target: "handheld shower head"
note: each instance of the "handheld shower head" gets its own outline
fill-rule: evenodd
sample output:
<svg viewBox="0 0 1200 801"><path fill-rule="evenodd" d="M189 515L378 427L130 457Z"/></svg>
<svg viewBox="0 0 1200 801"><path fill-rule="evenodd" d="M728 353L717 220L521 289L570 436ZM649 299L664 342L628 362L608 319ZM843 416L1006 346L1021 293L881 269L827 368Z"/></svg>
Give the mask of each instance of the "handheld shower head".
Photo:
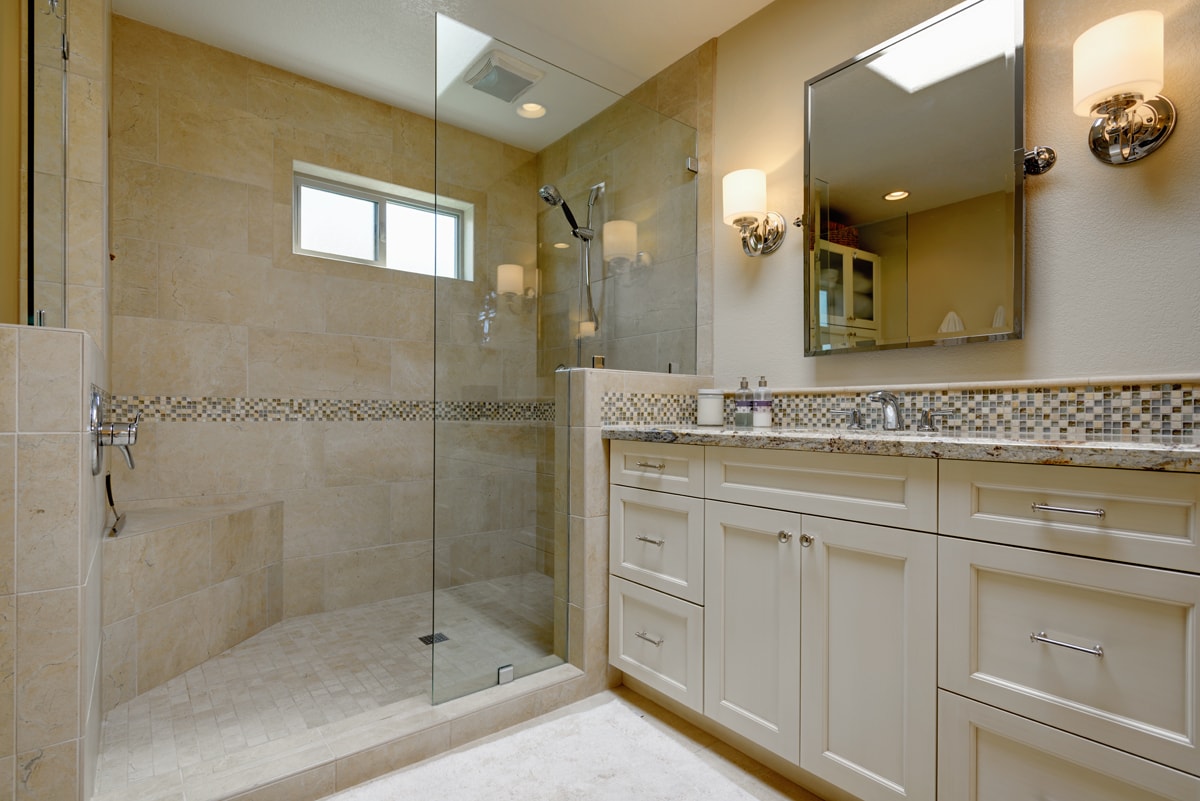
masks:
<svg viewBox="0 0 1200 801"><path fill-rule="evenodd" d="M576 220L569 207L562 197L557 188L553 185L547 184L539 189L539 195L545 202L551 206L561 206L565 216L572 230L572 234L578 237L580 229Z"/></svg>

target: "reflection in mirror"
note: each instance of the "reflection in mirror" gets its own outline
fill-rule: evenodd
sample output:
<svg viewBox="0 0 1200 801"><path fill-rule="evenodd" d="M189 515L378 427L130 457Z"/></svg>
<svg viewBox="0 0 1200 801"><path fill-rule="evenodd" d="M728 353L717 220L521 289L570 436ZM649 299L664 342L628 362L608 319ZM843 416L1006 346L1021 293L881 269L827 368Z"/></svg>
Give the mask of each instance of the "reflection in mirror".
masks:
<svg viewBox="0 0 1200 801"><path fill-rule="evenodd" d="M810 232L806 258L806 355L1020 338L1023 318L1022 69L1023 12L1021 0L971 0L806 82L806 179Z"/></svg>
<svg viewBox="0 0 1200 801"><path fill-rule="evenodd" d="M27 19L32 68L28 73L26 112L28 125L27 160L23 177L25 192L26 269L21 281L28 324L66 327L66 62L63 51L68 4L59 0L37 0L29 3Z"/></svg>

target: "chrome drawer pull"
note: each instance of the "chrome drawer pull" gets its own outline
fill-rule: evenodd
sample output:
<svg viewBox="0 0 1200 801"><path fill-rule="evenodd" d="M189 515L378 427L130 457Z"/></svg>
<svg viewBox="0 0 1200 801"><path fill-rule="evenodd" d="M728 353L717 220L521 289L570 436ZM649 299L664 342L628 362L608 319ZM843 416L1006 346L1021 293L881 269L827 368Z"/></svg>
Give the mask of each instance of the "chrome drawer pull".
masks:
<svg viewBox="0 0 1200 801"><path fill-rule="evenodd" d="M1037 633L1030 633L1030 642L1040 642L1058 646L1092 655L1101 658L1104 656L1102 646L1098 644L1090 648L1069 643L1053 639L1047 636L1045 631Z"/></svg>
<svg viewBox="0 0 1200 801"><path fill-rule="evenodd" d="M1031 509L1036 512L1055 512L1091 516L1103 519L1106 513L1104 509L1094 509L1094 510L1060 507L1034 502Z"/></svg>
<svg viewBox="0 0 1200 801"><path fill-rule="evenodd" d="M640 535L635 536L636 540L654 545L661 548L665 543L665 540L661 539L655 539Z"/></svg>
<svg viewBox="0 0 1200 801"><path fill-rule="evenodd" d="M645 632L635 632L635 636L657 647L661 647L664 642L664 638L654 639Z"/></svg>
<svg viewBox="0 0 1200 801"><path fill-rule="evenodd" d="M666 466L665 463L654 463L642 461L635 462L637 467L659 470L663 470Z"/></svg>

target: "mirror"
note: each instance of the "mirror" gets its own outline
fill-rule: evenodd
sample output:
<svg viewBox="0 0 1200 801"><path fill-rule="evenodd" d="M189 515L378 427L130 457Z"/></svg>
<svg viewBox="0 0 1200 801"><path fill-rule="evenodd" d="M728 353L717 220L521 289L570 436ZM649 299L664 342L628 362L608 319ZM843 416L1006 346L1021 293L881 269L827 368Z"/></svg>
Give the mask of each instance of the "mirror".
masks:
<svg viewBox="0 0 1200 801"><path fill-rule="evenodd" d="M1023 320L1023 9L1021 0L970 0L805 83L805 181L809 243L805 255L805 356L1021 338ZM908 193L898 200L884 199L892 193Z"/></svg>

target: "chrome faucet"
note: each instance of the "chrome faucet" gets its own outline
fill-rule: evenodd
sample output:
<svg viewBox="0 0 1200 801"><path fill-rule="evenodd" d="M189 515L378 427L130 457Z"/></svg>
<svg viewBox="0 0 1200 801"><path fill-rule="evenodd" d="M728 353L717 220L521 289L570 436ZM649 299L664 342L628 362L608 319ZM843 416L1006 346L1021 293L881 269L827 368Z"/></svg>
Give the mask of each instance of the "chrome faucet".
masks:
<svg viewBox="0 0 1200 801"><path fill-rule="evenodd" d="M880 390L869 393L867 397L868 401L876 401L882 403L883 413L883 429L892 431L903 429L903 423L897 397L888 391Z"/></svg>

